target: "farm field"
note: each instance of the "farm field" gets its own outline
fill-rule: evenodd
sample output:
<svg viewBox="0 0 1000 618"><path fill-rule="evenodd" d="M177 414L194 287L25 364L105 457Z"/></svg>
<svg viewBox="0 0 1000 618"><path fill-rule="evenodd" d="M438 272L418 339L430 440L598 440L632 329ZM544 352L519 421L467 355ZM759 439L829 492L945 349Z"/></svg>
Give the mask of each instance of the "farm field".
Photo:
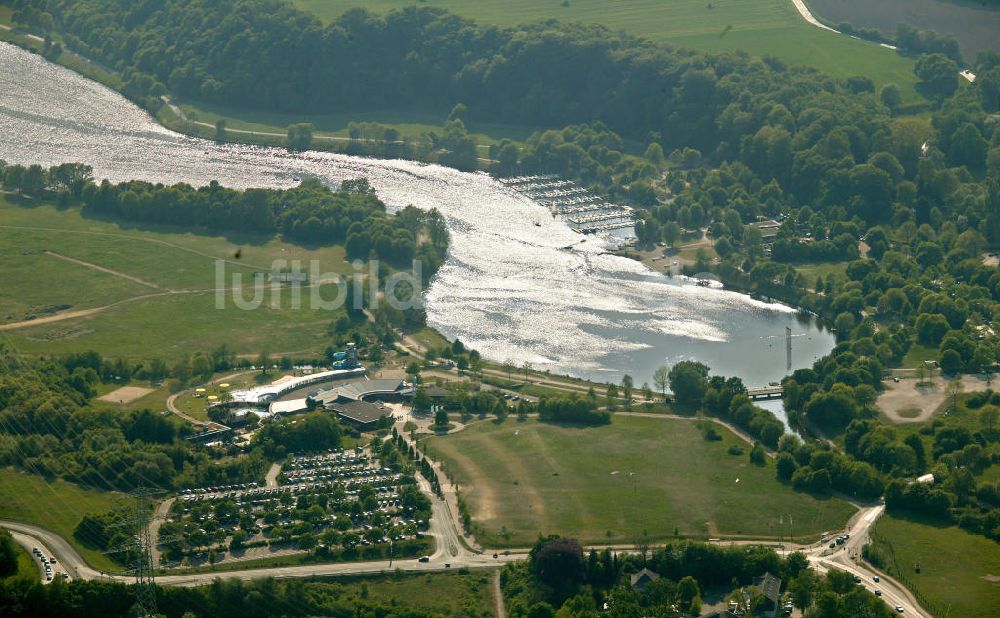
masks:
<svg viewBox="0 0 1000 618"><path fill-rule="evenodd" d="M60 535L73 545L80 554L95 568L107 570L117 570L117 566L101 551L84 547L73 536L74 531L83 515L103 513L127 503L127 497L114 492L103 492L81 488L74 484L59 480L48 481L42 477L17 471L11 468L1 468L0 473L0 518L11 519L42 526Z"/></svg>
<svg viewBox="0 0 1000 618"><path fill-rule="evenodd" d="M920 30L933 30L940 33L954 35L958 41L965 60L971 63L979 51L989 50L1000 51L1000 6L986 6L982 3L966 0L883 0L876 2L861 0L805 0L814 16L832 24L847 22L858 28L876 28L889 37L894 37L897 23L906 23Z"/></svg>
<svg viewBox="0 0 1000 618"><path fill-rule="evenodd" d="M147 358L151 349L168 360L199 350L209 351L224 343L237 353L255 354L265 347L274 353L322 351L325 333L333 315L309 308L309 290L303 290L302 308L290 309L290 292L280 294L281 308L270 308L271 292L263 293L264 305L256 310L239 310L227 292L224 309L216 309L216 259L226 260L227 288L233 284L232 275L239 272L246 283L254 272L269 272L273 259L301 260L305 268L315 258L324 273L349 273L342 246L306 248L275 239L249 236L233 238L156 226L137 227L117 222L85 218L78 207L60 210L50 205L18 205L0 196L0 272L7 283L0 292L0 334L20 352L36 354L60 353L98 349L108 357ZM38 319L38 323L13 329L3 325ZM76 316L49 322L54 314L63 312ZM335 296L331 286L321 287L325 299ZM233 258L239 248L242 260ZM253 291L243 292L249 300Z"/></svg>
<svg viewBox="0 0 1000 618"><path fill-rule="evenodd" d="M362 5L369 11L380 12L407 6L435 6L489 24L504 26L549 19L571 22L594 23L654 40L704 50L743 50L753 55L773 55L790 63L810 65L837 77L865 74L880 84L892 82L901 87L907 102L916 101L918 96L914 90L913 61L875 44L824 31L804 22L790 0L721 0L707 3L703 0L638 0L610 3L605 0L575 0L562 7L558 1L516 0L500 3L484 0L433 0L426 2L411 0L373 0L363 3L352 0L292 0L296 5L315 14L325 21L331 21L347 10Z"/></svg>
<svg viewBox="0 0 1000 618"><path fill-rule="evenodd" d="M633 543L646 532L650 541L667 539L675 533L696 538L720 536L775 537L788 534L789 515L794 523L793 536L812 539L825 531L840 530L856 509L839 499L817 499L777 483L772 461L761 467L749 463L745 442L720 427L721 441L705 442L693 421L635 417L616 417L610 426L587 428L545 424L533 420L478 423L456 434L427 438L429 456L441 460L467 500L478 538L487 545L521 547L530 545L540 534L558 532L588 543ZM731 455L726 451L731 446L745 447L741 455Z"/></svg>
<svg viewBox="0 0 1000 618"><path fill-rule="evenodd" d="M929 525L885 514L877 523L872 533L877 545L888 555L890 574L901 576L905 584L918 595L926 608L938 616L979 616L992 615L989 608L1000 608L1000 586L996 581L1000 568L1000 547L996 542L979 535L974 535L956 526ZM915 564L920 564L921 573L915 573Z"/></svg>

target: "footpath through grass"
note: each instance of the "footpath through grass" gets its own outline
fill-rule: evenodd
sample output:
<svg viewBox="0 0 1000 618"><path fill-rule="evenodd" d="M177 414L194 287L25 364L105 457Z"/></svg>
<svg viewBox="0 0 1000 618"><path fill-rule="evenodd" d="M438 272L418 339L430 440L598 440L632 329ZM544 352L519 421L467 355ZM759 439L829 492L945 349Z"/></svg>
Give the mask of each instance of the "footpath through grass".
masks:
<svg viewBox="0 0 1000 618"><path fill-rule="evenodd" d="M929 611L942 618L962 616L995 616L1000 608L1000 544L980 535L974 535L956 526L943 526L923 523L886 514L878 522L872 532L872 538L887 560L886 569L910 588ZM916 574L914 566L919 564L921 572Z"/></svg>
<svg viewBox="0 0 1000 618"><path fill-rule="evenodd" d="M530 545L540 533L573 536L586 543L633 543L647 534L650 541L667 539L677 533L697 538L732 536L779 538L791 532L800 539L812 539L825 531L840 530L856 509L840 499L818 499L778 483L772 461L761 467L749 463L747 443L718 426L722 441L705 442L693 421L634 417L616 417L610 426L586 428L551 425L532 420L478 423L456 434L427 438L429 456L441 460L467 500L477 536L486 545L521 547ZM742 454L728 454L729 447L742 447Z"/></svg>
<svg viewBox="0 0 1000 618"><path fill-rule="evenodd" d="M39 324L0 332L0 337L25 354L52 354L98 349L107 357L148 358L151 349L168 361L198 351L209 351L225 343L236 353L255 354L266 348L276 355L288 352L310 354L322 351L328 326L339 314L310 308L310 290L303 290L301 309L291 309L290 292L282 291L280 308L271 308L272 293L268 291L259 310L240 310L229 293L222 309L217 309L215 288L233 286L233 274L240 274L246 286L254 272L269 272L273 259L299 260L306 265L317 259L323 273L347 274L351 271L342 246L305 247L258 235L223 236L213 232L85 218L78 206L65 209L0 194L0 275L7 284L0 289L0 325L39 319ZM98 309L116 303L123 303L97 313L47 323L42 320L59 313ZM216 260L225 260L226 280L216 282ZM321 288L323 298L335 297L335 289Z"/></svg>
<svg viewBox="0 0 1000 618"><path fill-rule="evenodd" d="M28 474L9 468L0 468L0 518L15 520L44 527L60 535L73 545L83 558L96 568L115 571L120 569L102 551L82 546L73 536L75 528L84 515L104 513L126 503L127 497L114 492L102 492L83 488L61 480L48 481L40 476Z"/></svg>
<svg viewBox="0 0 1000 618"><path fill-rule="evenodd" d="M361 6L374 13L407 6L430 6L439 7L486 24L508 26L547 19L603 25L613 30L621 30L656 41L709 51L742 50L757 56L772 55L789 63L813 66L835 77L866 75L879 84L894 82L902 88L907 103L917 102L918 96L914 89L913 60L878 45L822 30L804 21L790 0L673 0L636 0L613 2L605 0L573 0L564 6L557 0L509 0L505 2L490 0L369 0L361 4L356 0L293 0L294 4L329 22L349 9Z"/></svg>

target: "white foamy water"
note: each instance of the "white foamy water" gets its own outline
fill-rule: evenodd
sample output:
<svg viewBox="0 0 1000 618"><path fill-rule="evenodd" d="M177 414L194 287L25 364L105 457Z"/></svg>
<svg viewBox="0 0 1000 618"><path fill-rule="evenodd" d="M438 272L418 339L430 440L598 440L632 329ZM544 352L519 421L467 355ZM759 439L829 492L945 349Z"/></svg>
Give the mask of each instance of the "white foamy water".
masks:
<svg viewBox="0 0 1000 618"><path fill-rule="evenodd" d="M749 385L762 385L786 374L784 327L791 326L794 333L794 367L807 366L833 347L834 336L786 306L759 302L741 294L698 287L651 272L639 263L607 254L600 238L579 235L551 217L547 210L488 177L415 162L378 160L316 152L290 153L280 149L216 144L170 132L117 93L13 46L0 43L0 157L10 162L52 164L81 161L92 165L96 176L116 181L134 179L202 185L214 180L232 187L291 187L295 176L314 176L334 186L345 179L365 175L391 210L407 206L438 209L445 215L452 236L448 259L424 295L429 323L450 338L457 337L493 360L530 361L535 367L603 380L618 380L623 373L631 373L639 384L650 379L655 367L685 359L702 360L716 373L741 376Z"/></svg>

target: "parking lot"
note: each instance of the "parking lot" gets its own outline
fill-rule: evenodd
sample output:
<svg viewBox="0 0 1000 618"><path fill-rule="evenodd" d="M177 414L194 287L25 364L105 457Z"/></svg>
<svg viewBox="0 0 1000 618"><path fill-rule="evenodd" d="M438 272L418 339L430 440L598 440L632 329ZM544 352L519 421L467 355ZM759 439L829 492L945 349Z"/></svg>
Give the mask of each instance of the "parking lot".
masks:
<svg viewBox="0 0 1000 618"><path fill-rule="evenodd" d="M282 467L276 487L242 484L181 490L159 530L159 541L165 566L197 566L208 562L265 557L279 553L357 551L371 553L380 546L421 539L429 518L429 507L417 489L413 477L381 464L368 449L349 449L304 456L290 456Z"/></svg>

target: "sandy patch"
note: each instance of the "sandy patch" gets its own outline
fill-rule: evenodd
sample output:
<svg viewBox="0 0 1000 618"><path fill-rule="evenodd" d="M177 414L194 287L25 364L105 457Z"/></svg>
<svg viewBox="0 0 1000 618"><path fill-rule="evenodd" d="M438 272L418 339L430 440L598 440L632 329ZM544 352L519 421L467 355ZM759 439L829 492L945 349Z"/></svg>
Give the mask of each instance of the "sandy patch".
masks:
<svg viewBox="0 0 1000 618"><path fill-rule="evenodd" d="M117 403L128 404L151 393L155 389L133 386L125 386L108 393L98 398L99 400L112 403Z"/></svg>
<svg viewBox="0 0 1000 618"><path fill-rule="evenodd" d="M916 377L901 378L899 382L888 381L884 383L886 389L877 399L877 407L891 423L915 423L928 421L949 396L948 385L951 381L936 375L925 379L921 384ZM966 375L961 378L961 392L966 393L987 390L986 381L982 376Z"/></svg>

